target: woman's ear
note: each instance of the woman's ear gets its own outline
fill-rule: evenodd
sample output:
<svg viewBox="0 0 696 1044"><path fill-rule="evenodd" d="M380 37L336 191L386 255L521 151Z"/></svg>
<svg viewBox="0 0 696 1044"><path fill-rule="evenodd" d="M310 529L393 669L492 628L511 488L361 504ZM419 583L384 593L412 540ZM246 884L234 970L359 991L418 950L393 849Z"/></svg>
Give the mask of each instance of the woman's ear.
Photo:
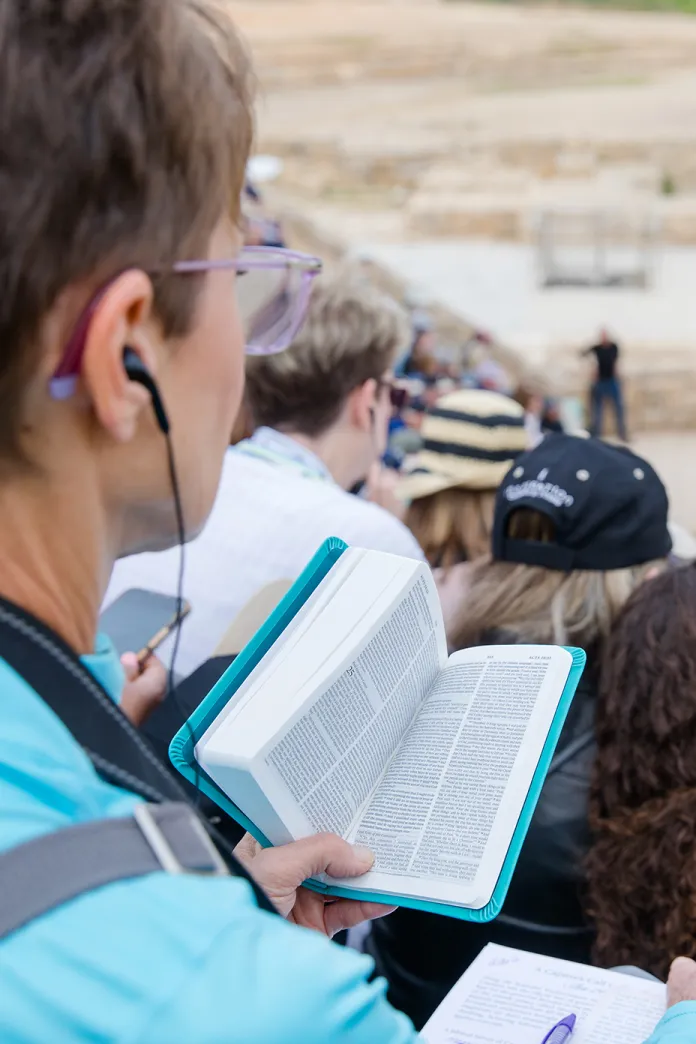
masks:
<svg viewBox="0 0 696 1044"><path fill-rule="evenodd" d="M377 381L371 378L352 390L348 398L348 407L347 414L351 424L363 432L371 432L375 426L374 413L377 403L376 399L377 393Z"/></svg>
<svg viewBox="0 0 696 1044"><path fill-rule="evenodd" d="M153 297L152 285L147 275L140 270L128 270L110 284L99 301L90 322L85 341L80 377L99 422L116 441L125 442L133 438L141 411L149 406L150 398L147 390L129 379L124 367L123 357L125 348L130 347L138 354L152 375L156 375L157 359L150 340L151 332L146 325L151 316Z"/></svg>

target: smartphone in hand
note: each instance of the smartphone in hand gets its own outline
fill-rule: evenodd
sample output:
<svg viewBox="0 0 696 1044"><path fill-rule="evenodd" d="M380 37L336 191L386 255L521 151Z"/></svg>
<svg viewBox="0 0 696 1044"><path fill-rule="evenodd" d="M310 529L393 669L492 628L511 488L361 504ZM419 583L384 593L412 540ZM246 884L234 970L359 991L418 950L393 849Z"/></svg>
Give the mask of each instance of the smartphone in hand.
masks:
<svg viewBox="0 0 696 1044"><path fill-rule="evenodd" d="M176 625L177 615L177 598L144 589L134 588L126 591L100 613L99 629L108 635L120 656L126 652L135 652L141 664L166 639ZM182 619L190 613L192 606L185 600L182 606Z"/></svg>

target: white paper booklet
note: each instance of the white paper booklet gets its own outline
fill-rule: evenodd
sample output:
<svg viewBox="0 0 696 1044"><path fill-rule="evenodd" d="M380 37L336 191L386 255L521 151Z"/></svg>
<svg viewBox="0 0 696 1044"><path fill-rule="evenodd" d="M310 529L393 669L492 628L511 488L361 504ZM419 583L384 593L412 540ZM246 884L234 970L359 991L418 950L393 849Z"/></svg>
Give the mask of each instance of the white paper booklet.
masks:
<svg viewBox="0 0 696 1044"><path fill-rule="evenodd" d="M665 1011L666 987L661 983L492 944L488 944L450 992L423 1029L422 1036L426 1044L539 1044L552 1026L572 1012L578 1017L571 1044L642 1044L651 1034Z"/></svg>
<svg viewBox="0 0 696 1044"><path fill-rule="evenodd" d="M574 663L569 650L548 646L506 646L472 649L448 656L441 610L431 570L424 563L380 552L351 548L346 550L195 746L196 758L206 773L271 843L280 844L326 830L370 847L376 854L375 869L360 879L360 890L481 910L491 900L564 691L566 707L577 679L566 686ZM320 883L355 889L356 881ZM521 844L518 833L512 859Z"/></svg>

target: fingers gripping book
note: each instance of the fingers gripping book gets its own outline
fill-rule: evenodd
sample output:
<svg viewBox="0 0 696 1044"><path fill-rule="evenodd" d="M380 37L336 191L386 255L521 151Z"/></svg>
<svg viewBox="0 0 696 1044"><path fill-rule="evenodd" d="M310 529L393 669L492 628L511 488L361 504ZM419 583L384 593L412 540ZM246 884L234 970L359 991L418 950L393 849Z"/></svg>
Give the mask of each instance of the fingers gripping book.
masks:
<svg viewBox="0 0 696 1044"><path fill-rule="evenodd" d="M374 899L443 912L471 920L487 920L498 913L585 659L581 650L527 645L480 647L449 655L435 582L427 564L384 553L352 548L335 539L328 540L265 624L172 742L172 763L265 844L281 844L324 830L371 848L376 856L373 869L357 881L324 878L309 885L335 895Z"/></svg>

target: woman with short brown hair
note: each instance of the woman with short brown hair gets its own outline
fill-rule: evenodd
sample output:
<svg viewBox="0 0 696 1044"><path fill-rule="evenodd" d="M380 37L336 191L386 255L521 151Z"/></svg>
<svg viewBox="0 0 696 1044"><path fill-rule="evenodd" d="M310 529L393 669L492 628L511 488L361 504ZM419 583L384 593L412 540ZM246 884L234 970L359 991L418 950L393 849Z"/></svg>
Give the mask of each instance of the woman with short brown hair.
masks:
<svg viewBox="0 0 696 1044"><path fill-rule="evenodd" d="M262 852L249 836L233 853L216 837L120 709L124 674L112 644L98 633L99 607L116 557L181 542L201 529L212 506L244 384L244 350L281 351L298 328L317 259L241 247L239 199L252 134L251 83L246 55L225 12L199 0L0 0L0 798L0 1037L5 1044L81 1041L218 1044L310 1042L318 1044L415 1044L413 1028L387 1005L364 960L322 938L386 909L345 899L328 904L299 885L324 870L338 877L366 872L374 858L326 833Z"/></svg>

